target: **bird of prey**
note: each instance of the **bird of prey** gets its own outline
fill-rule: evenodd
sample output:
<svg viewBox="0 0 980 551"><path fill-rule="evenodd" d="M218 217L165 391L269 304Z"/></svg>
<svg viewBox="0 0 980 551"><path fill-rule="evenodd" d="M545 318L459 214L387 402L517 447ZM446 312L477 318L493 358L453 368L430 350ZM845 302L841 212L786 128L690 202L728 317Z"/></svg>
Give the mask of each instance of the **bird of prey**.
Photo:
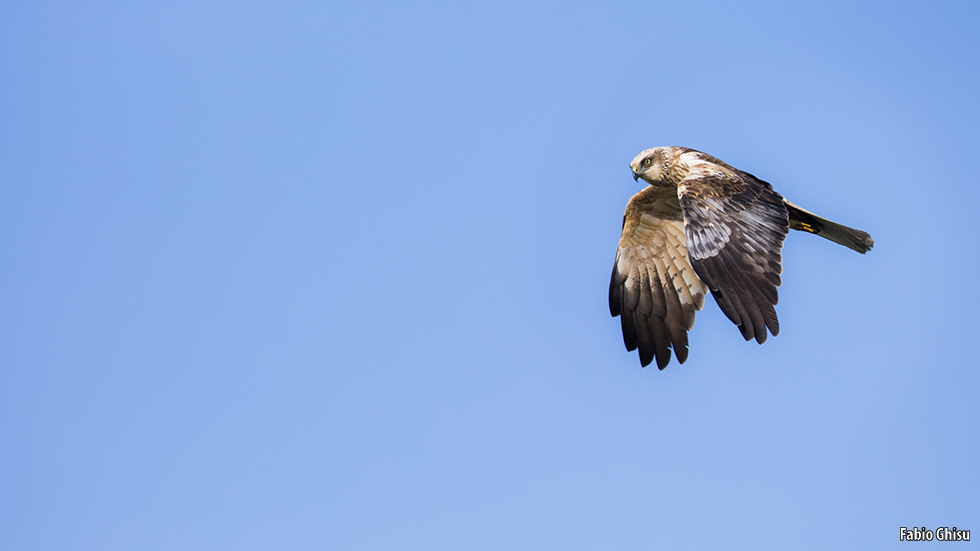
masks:
<svg viewBox="0 0 980 551"><path fill-rule="evenodd" d="M635 181L641 178L650 185L632 197L626 207L621 236L611 277L609 301L611 315L620 317L627 351L638 349L642 367L655 360L662 371L669 363L672 349L678 361L683 364L689 354L687 332L693 328L696 311L700 310L709 291L728 318L737 325L746 341L766 342L768 332L775 336L780 331L774 305L778 302L777 288L781 283L781 248L790 229L813 233L864 254L874 245L870 234L826 220L785 200L769 183L731 166L710 155L688 148L672 146L647 149L636 156L630 164Z"/></svg>

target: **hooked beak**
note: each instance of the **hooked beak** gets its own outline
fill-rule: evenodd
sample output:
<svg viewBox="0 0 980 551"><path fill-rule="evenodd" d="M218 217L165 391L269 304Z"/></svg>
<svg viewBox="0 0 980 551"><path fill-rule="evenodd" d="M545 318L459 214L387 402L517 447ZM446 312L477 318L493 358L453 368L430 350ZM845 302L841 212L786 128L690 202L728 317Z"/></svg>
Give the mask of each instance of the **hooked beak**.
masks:
<svg viewBox="0 0 980 551"><path fill-rule="evenodd" d="M633 174L634 181L638 181L639 177L639 175L635 170L631 173Z"/></svg>

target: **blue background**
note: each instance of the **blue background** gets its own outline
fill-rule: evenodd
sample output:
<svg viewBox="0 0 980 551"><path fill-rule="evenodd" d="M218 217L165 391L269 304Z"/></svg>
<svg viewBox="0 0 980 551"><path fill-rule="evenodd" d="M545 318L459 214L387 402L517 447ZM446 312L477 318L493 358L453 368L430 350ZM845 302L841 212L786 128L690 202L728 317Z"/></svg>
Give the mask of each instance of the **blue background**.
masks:
<svg viewBox="0 0 980 551"><path fill-rule="evenodd" d="M0 10L0 547L6 549L436 549L865 548L897 545L900 526L980 528L977 232L980 60L980 5L973 2L787 2L485 3L367 1L354 3L3 3ZM697 320L687 364L641 369L607 310L607 289L624 205L639 188L626 166L637 152L658 145L692 146L770 181L788 199L823 216L871 232L877 247L865 256L797 231L787 238L779 311L782 333L762 346L745 342L710 298Z"/></svg>

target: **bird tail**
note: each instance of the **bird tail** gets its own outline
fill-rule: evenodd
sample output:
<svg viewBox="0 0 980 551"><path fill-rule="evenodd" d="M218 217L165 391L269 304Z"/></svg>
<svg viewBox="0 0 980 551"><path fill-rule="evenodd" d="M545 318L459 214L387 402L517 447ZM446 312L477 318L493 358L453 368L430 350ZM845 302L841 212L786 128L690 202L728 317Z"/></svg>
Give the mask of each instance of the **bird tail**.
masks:
<svg viewBox="0 0 980 551"><path fill-rule="evenodd" d="M868 233L839 224L820 217L787 201L784 200L789 213L790 228L815 234L863 254L873 247L874 241Z"/></svg>

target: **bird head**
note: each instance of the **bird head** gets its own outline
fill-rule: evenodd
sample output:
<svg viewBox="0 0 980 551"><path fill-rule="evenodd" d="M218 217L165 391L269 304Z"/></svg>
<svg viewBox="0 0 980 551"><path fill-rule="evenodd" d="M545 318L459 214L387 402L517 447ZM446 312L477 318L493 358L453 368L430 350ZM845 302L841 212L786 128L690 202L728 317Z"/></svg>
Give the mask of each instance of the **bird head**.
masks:
<svg viewBox="0 0 980 551"><path fill-rule="evenodd" d="M631 161L630 166L633 174L634 180L642 179L651 184L659 183L663 180L664 174L664 155L663 148L658 147L645 150L640 153Z"/></svg>

